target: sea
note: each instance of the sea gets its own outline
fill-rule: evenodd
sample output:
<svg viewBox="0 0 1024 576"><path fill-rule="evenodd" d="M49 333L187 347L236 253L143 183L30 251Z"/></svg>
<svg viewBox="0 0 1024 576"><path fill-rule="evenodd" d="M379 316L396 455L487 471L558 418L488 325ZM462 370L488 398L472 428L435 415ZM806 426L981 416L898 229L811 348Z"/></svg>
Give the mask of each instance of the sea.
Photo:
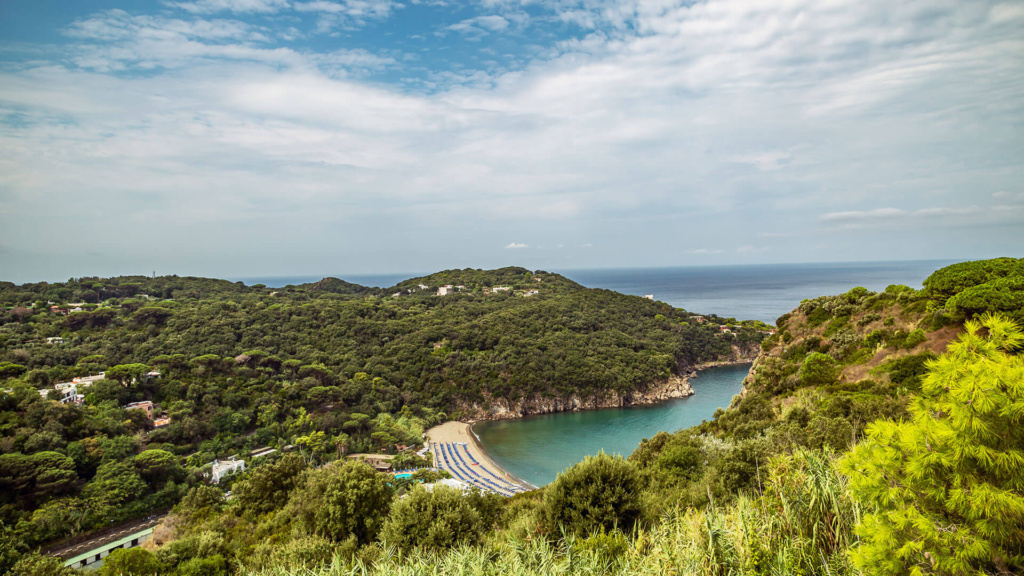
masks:
<svg viewBox="0 0 1024 576"><path fill-rule="evenodd" d="M843 293L859 285L878 292L891 284L903 284L919 289L923 280L934 271L956 261L946 260L849 263L776 264L754 265L646 268L619 268L576 270L552 270L590 288L601 288L638 296L652 295L654 299L693 312L743 320L759 320L772 324L781 315L794 309L803 299ZM249 285L263 284L272 288L318 281L326 276L333 276L364 286L391 287L404 280L426 274L392 274L362 275L329 274L310 276L231 278Z"/></svg>

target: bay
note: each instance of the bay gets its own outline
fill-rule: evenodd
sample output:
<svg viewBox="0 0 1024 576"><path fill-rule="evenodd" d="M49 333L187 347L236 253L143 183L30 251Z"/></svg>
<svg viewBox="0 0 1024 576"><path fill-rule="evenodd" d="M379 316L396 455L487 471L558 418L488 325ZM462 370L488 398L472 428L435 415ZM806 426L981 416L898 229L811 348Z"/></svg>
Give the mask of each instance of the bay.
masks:
<svg viewBox="0 0 1024 576"><path fill-rule="evenodd" d="M473 430L490 458L508 472L537 486L543 486L554 480L558 473L591 455L601 452L630 456L642 439L652 437L660 431L674 431L692 426L711 418L718 408L728 408L733 397L741 391L743 380L749 370L749 364L702 369L691 381L695 394L686 398L671 400L649 406L558 413L525 417L521 419L480 422L473 426Z"/></svg>

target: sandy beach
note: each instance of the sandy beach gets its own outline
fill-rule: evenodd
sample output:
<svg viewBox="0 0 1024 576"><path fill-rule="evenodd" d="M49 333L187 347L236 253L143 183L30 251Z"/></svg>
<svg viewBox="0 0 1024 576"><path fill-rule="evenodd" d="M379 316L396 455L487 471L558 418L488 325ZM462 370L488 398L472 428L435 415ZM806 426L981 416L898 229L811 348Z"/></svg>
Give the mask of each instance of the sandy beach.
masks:
<svg viewBox="0 0 1024 576"><path fill-rule="evenodd" d="M480 475L502 485L506 482L522 490L532 490L536 487L508 473L489 458L470 429L470 424L453 421L429 429L426 433L430 449L433 454L435 466L452 472L451 466L445 464L445 460L440 453L440 444L446 444L465 445L472 459L476 461L477 465L470 465L477 470L483 468Z"/></svg>

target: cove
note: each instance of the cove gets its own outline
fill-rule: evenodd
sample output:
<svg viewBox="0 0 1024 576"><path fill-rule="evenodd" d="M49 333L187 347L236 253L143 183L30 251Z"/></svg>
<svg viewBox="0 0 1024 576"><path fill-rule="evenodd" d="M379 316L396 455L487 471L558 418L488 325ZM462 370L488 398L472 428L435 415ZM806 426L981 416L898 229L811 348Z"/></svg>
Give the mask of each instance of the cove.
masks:
<svg viewBox="0 0 1024 576"><path fill-rule="evenodd" d="M727 408L733 396L739 393L750 364L703 369L690 382L696 394L685 398L672 400L649 406L557 413L525 417L521 419L479 422L472 428L489 457L503 469L536 486L543 486L553 481L558 474L588 456L602 451L629 457L642 439L652 437L660 431L672 432L695 425L711 418L718 407Z"/></svg>

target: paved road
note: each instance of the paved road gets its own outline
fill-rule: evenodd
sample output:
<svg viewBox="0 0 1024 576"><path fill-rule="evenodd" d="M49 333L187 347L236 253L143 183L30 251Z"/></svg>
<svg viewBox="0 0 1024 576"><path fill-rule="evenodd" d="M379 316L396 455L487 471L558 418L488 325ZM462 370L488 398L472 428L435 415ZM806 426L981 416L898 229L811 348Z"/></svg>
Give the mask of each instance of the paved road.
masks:
<svg viewBox="0 0 1024 576"><path fill-rule="evenodd" d="M138 520L121 525L112 532L78 543L48 552L48 555L59 557L66 560L127 536L156 525L161 520L169 513L164 513L144 519Z"/></svg>

